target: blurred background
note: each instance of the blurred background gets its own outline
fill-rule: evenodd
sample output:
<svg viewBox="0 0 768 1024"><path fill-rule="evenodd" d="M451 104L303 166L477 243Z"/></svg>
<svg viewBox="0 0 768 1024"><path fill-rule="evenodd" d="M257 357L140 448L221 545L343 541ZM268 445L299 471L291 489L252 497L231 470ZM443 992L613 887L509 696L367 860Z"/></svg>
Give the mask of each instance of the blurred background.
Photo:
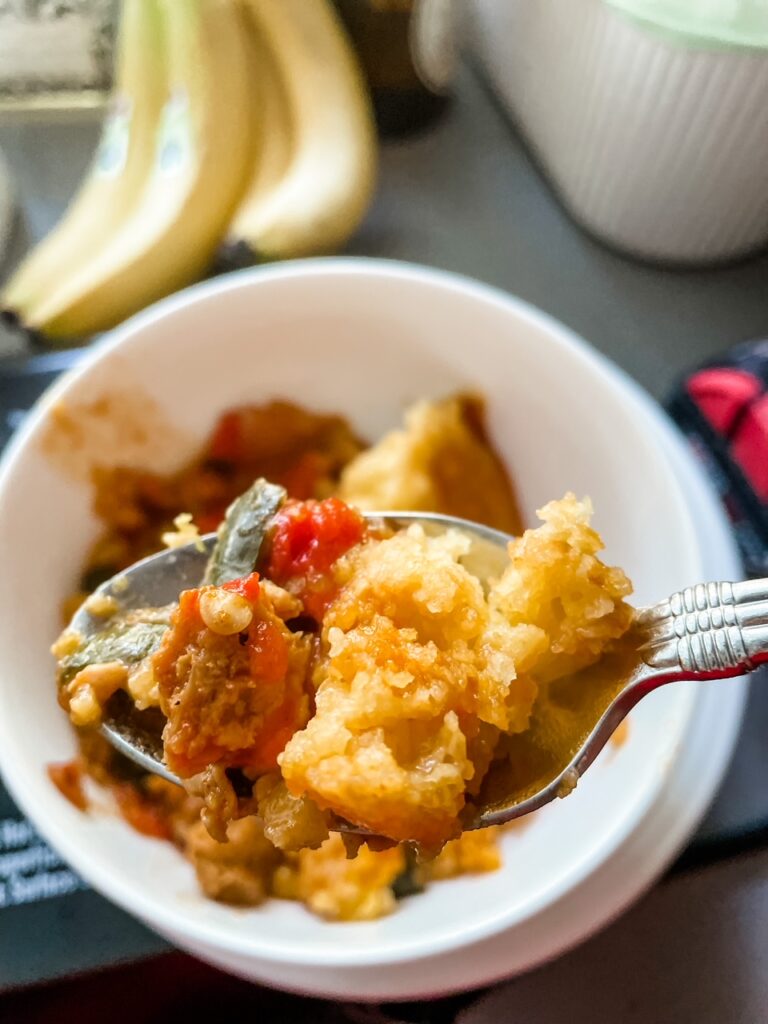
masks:
<svg viewBox="0 0 768 1024"><path fill-rule="evenodd" d="M407 260L458 271L512 292L564 321L674 410L685 374L768 332L768 3L758 0L187 0L0 0L0 444L8 439L37 395L99 335L155 301L208 276L276 260L337 254ZM265 1019L476 1021L511 1019L509 1005L540 1009L542 1020L587 1020L578 977L611 994L603 1020L762 1020L768 994L768 966L762 940L768 921L768 788L768 701L757 680L738 753L723 792L670 879L610 931L553 965L495 992L409 1007L361 1009L263 993L194 964L83 886L34 833L0 787L0 1020L92 1020L117 999L112 1019L153 1020L192 1006L261 1007ZM668 968L687 992L670 1017L672 981L637 988L612 982L647 953L649 921L691 922L669 951L695 941L698 961L683 955ZM239 36L205 37L197 14L206 3L236 15ZM731 915L740 921L736 949L702 946L701 936ZM757 493L755 531L765 536L764 496L735 454L733 472ZM247 55L248 75L237 74L232 45ZM754 572L765 568L764 551L748 552ZM718 909L712 921L695 916L709 902ZM720 964L708 984L700 964ZM768 418L757 423L768 453Z"/></svg>

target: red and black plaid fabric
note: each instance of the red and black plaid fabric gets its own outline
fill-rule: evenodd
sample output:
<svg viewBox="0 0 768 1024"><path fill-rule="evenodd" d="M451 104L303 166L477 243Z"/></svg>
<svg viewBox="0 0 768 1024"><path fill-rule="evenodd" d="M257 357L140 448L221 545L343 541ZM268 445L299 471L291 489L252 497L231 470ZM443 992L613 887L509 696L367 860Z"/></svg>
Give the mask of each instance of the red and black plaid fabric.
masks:
<svg viewBox="0 0 768 1024"><path fill-rule="evenodd" d="M730 351L726 356L705 365L686 377L668 404L668 410L703 463L719 494L730 519L745 562L746 571L751 576L768 576L768 339L743 344Z"/></svg>

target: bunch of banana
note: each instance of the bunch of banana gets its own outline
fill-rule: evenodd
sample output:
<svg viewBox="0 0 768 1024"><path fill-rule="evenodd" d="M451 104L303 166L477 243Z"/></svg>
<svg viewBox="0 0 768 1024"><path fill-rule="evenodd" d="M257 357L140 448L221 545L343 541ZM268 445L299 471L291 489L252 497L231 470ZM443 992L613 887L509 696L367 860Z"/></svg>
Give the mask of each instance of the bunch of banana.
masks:
<svg viewBox="0 0 768 1024"><path fill-rule="evenodd" d="M261 143L270 157L263 169L257 161L253 177L230 226L221 253L224 263L229 255L238 264L242 257L268 260L330 252L342 245L357 227L371 201L376 171L376 136L368 93L358 63L330 0L244 0L255 37L260 41L275 89L267 108Z"/></svg>
<svg viewBox="0 0 768 1024"><path fill-rule="evenodd" d="M60 223L18 269L0 295L3 314L51 341L74 339L107 329L153 301L200 278L218 260L219 265L323 253L342 245L359 223L373 194L376 157L375 131L368 98L356 60L330 0L124 0L118 37L115 93L90 172Z"/></svg>

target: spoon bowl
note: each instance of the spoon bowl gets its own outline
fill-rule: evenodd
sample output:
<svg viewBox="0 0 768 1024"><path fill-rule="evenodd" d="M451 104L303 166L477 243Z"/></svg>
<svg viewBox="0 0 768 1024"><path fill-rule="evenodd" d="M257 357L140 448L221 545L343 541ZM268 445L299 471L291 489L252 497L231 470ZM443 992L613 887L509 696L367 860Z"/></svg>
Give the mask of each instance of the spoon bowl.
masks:
<svg viewBox="0 0 768 1024"><path fill-rule="evenodd" d="M627 634L595 664L548 686L548 700L536 702L528 730L502 739L502 755L491 764L477 800L466 807L463 827L468 830L503 824L537 810L558 797L568 796L628 713L642 697L663 684L679 679L718 678L746 673L768 658L768 580L743 583L711 583L689 588L652 607L640 610ZM142 560L100 586L96 594L115 598L123 609L164 606L176 601L181 591L200 585L217 535L211 533L198 543L171 549ZM500 531L449 515L408 512L364 512L365 519L396 531L417 523L431 536L455 528L471 539L471 549L460 561L485 584L500 575L508 562L506 552L512 537ZM137 711L123 693L117 693L107 705L100 731L115 749L146 770L181 786L181 781L163 762L162 723L156 711ZM74 616L70 627L88 638L104 623L89 612L87 601ZM370 835L366 830L336 819L335 830Z"/></svg>

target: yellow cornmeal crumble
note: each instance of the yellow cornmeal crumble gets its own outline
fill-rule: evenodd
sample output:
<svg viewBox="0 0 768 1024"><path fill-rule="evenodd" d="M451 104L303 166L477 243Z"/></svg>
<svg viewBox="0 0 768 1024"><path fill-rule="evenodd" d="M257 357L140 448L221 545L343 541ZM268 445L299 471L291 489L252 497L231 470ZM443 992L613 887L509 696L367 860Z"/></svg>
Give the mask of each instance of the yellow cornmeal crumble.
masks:
<svg viewBox="0 0 768 1024"><path fill-rule="evenodd" d="M356 548L336 565L341 592L324 619L314 679L318 709L305 729L295 734L280 757L283 776L261 777L254 796L259 815L228 822L225 844L213 839L200 819L203 802L156 778L144 782L144 793L194 866L202 889L212 899L252 907L272 895L302 901L310 910L330 920L367 920L391 912L396 904L393 884L407 869L421 883L500 867L497 828L456 835L461 807L478 790L500 736L525 731L535 702L547 699L549 685L599 657L605 645L625 631L632 613L623 600L631 588L624 574L599 562L600 536L589 526L590 506L570 496L541 510L542 526L521 536L510 548L510 567L487 595L459 563L466 542L458 535L429 540L417 528ZM482 429L482 402L457 396L440 402L420 402L407 413L404 427L352 458L357 446L347 443L334 464L343 466L339 479L319 477L315 497L334 493L359 508L413 508L462 516L519 534L520 522L512 488ZM155 549L160 532L138 499L147 488L170 507L194 482L202 494L212 481L203 461L179 484L114 471L100 493L111 530L94 549L94 564L126 563ZM414 868L402 845L376 852L363 845L352 860L339 834L326 837L319 809L329 808L355 822L356 815L393 836L420 840L424 848L442 852ZM188 515L173 520L163 511L166 544L196 540L196 529ZM153 679L136 676L130 691L146 705L156 703ZM107 757L86 749L90 772L108 779ZM296 615L299 609L275 607L282 619ZM286 600L267 580L264 593ZM286 407L299 420L309 414Z"/></svg>

